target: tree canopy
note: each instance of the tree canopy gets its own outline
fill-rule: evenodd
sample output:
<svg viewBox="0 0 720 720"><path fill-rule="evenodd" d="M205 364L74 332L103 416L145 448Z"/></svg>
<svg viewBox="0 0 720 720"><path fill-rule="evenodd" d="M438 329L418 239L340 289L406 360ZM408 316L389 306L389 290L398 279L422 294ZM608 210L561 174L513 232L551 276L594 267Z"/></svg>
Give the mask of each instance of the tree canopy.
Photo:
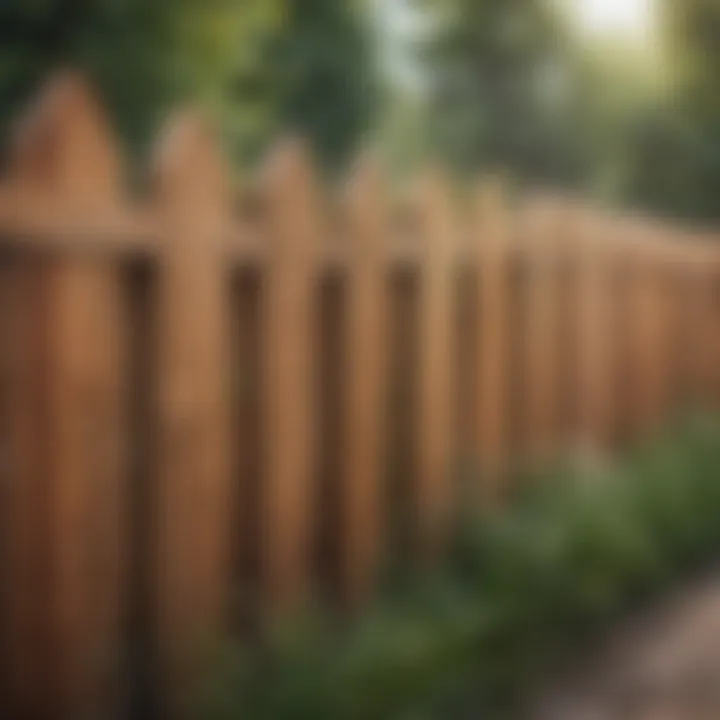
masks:
<svg viewBox="0 0 720 720"><path fill-rule="evenodd" d="M238 157L255 154L272 133L288 128L308 134L328 164L344 159L369 123L373 94L371 41L362 3L341 3L330 0L76 0L5 0L0 6L0 125L4 128L23 100L54 67L71 66L85 70L100 88L124 136L134 145L145 145L172 106L189 99L201 101L216 116Z"/></svg>

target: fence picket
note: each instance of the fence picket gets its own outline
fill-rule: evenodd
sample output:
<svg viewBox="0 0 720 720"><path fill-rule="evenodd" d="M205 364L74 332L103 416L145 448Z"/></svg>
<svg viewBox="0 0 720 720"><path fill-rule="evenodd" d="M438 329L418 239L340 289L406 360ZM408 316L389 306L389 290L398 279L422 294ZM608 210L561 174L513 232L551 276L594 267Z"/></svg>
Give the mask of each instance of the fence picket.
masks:
<svg viewBox="0 0 720 720"><path fill-rule="evenodd" d="M595 452L604 447L611 434L609 425L612 397L612 344L610 295L611 287L612 257L606 244L607 237L604 233L604 219L589 211L580 210L576 241L578 302L577 353L578 368L577 405L577 438L581 447Z"/></svg>
<svg viewBox="0 0 720 720"><path fill-rule="evenodd" d="M26 592L46 593L22 609L17 628L20 633L37 623L42 629L40 643L16 637L10 652L11 675L15 652L29 664L44 668L30 705L57 718L108 711L117 704L119 687L122 562L122 487L125 451L125 320L122 314L120 275L116 266L93 256L71 256L24 260L10 270L15 309L12 360L9 369L10 491L15 538L9 572L20 574L11 596L27 598ZM47 86L23 142L34 145L34 153L18 152L15 167L18 196L40 208L55 205L90 211L107 211L119 205L120 193L116 153L97 101L81 79L63 74ZM22 568L25 551L30 555L31 569ZM29 579L33 589L22 586ZM33 526L35 535L25 534Z"/></svg>
<svg viewBox="0 0 720 720"><path fill-rule="evenodd" d="M661 412L664 383L666 354L663 340L667 321L663 305L667 297L667 287L664 276L665 266L660 252L648 246L649 242L646 229L633 227L631 241L635 244L628 259L631 264L631 288L628 311L632 327L627 339L631 344L630 359L632 363L630 388L633 398L631 411L633 415L633 433L643 435L649 432L656 426Z"/></svg>
<svg viewBox="0 0 720 720"><path fill-rule="evenodd" d="M271 617L306 601L309 590L312 548L311 527L315 489L313 479L317 417L313 387L313 355L317 330L314 314L317 285L314 263L314 250L323 232L316 182L305 149L292 140L277 147L267 165L266 192L269 230L270 256L263 278L262 301L262 347L263 369L262 409L261 572L267 609Z"/></svg>
<svg viewBox="0 0 720 720"><path fill-rule="evenodd" d="M557 333L557 309L558 251L557 234L560 227L560 210L554 202L540 200L526 211L523 256L525 267L524 316L525 349L524 368L525 375L524 390L524 449L530 462L535 463L547 458L557 438L557 423L558 419L556 373L557 351L554 339Z"/></svg>
<svg viewBox="0 0 720 720"><path fill-rule="evenodd" d="M478 272L478 343L479 381L477 387L476 443L481 481L480 500L494 504L498 499L503 460L506 452L507 395L506 391L508 338L507 337L510 227L502 187L495 181L480 186L477 199L477 216L474 220L478 226L475 249Z"/></svg>
<svg viewBox="0 0 720 720"><path fill-rule="evenodd" d="M157 355L158 410L157 513L157 618L163 678L176 695L185 688L207 644L226 628L232 577L230 523L233 497L230 473L231 402L229 356L229 281L222 245L230 216L231 200L230 183L214 137L206 122L191 111L178 115L169 125L157 152L155 208L164 233L158 280Z"/></svg>
<svg viewBox="0 0 720 720"><path fill-rule="evenodd" d="M352 247L352 259L347 281L346 349L344 382L347 395L343 425L343 477L341 485L343 548L341 567L345 597L353 604L366 599L371 592L381 540L383 512L379 482L383 474L385 423L384 393L388 283L383 267L383 258L388 237L388 219L382 174L371 158L361 158L348 188L347 213L349 241Z"/></svg>
<svg viewBox="0 0 720 720"><path fill-rule="evenodd" d="M452 367L455 344L452 316L453 306L453 250L458 240L450 190L446 180L437 172L430 171L422 180L418 190L420 203L420 260L418 298L418 317L417 436L415 441L416 481L414 502L417 514L417 538L423 557L432 557L441 546L455 499L453 486L454 462Z"/></svg>

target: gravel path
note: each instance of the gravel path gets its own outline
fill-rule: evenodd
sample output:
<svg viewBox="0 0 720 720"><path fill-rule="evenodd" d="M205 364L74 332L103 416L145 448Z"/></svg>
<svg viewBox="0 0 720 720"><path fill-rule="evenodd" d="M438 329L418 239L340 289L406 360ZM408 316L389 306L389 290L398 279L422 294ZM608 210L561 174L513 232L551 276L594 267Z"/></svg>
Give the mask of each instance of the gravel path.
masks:
<svg viewBox="0 0 720 720"><path fill-rule="evenodd" d="M720 720L720 569L649 612L647 616L620 629L599 651L595 657L584 660L541 698L536 710L528 715L528 720Z"/></svg>

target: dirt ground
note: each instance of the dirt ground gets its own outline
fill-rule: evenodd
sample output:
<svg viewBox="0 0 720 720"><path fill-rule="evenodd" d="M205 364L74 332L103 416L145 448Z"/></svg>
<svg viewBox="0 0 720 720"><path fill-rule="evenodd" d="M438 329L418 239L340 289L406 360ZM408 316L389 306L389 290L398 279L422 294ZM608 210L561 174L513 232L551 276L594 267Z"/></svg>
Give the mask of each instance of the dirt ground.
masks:
<svg viewBox="0 0 720 720"><path fill-rule="evenodd" d="M592 656L581 660L576 667L546 692L528 715L528 720L720 720L720 568L649 611L647 615L620 628Z"/></svg>

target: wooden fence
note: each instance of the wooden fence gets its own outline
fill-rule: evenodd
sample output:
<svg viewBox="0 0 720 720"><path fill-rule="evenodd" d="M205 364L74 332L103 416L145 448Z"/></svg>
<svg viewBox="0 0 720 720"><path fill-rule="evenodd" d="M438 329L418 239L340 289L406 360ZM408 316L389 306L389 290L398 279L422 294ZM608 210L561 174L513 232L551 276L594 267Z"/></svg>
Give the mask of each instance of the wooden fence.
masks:
<svg viewBox="0 0 720 720"><path fill-rule="evenodd" d="M255 189L237 199L215 139L195 113L179 114L161 138L148 195L133 198L123 184L120 155L98 104L79 77L56 77L17 126L0 195L0 426L2 461L0 552L0 716L37 718L99 717L109 708L126 708L144 687L188 688L209 639L266 618L276 618L318 596L352 608L370 596L379 569L392 550L415 562L430 562L441 551L459 503L492 506L508 491L508 468L520 462L539 462L565 449L601 451L647 434L686 403L710 405L720 399L718 288L720 253L708 236L643 219L607 214L575 202L534 199L510 205L498 185L485 181L470 200L460 205L440 171L427 172L403 202L393 201L377 164L361 161L339 198L330 201L301 145L286 142L274 152Z"/></svg>

